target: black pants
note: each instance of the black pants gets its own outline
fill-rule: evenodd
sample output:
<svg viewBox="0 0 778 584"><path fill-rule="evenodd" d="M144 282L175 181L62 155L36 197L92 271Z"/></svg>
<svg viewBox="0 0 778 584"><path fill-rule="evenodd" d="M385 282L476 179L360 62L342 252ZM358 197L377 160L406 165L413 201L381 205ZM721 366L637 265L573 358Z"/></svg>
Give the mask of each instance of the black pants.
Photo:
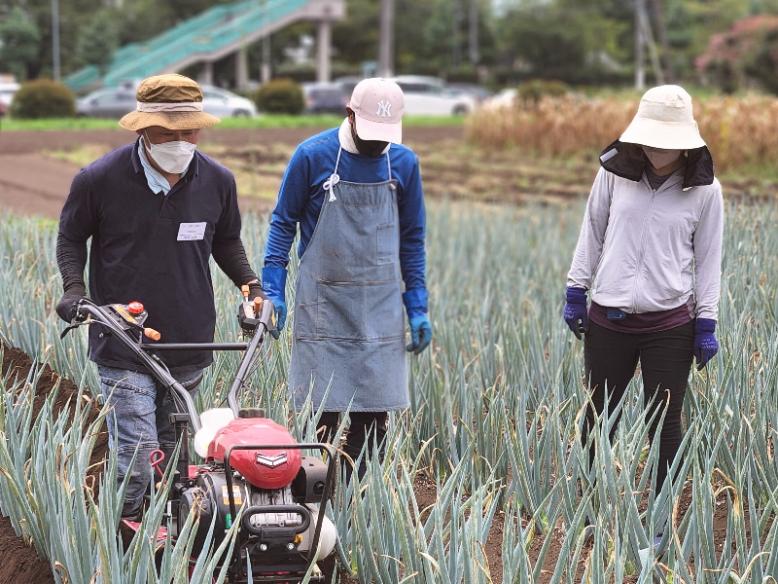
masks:
<svg viewBox="0 0 778 584"><path fill-rule="evenodd" d="M690 323L665 331L654 333L630 334L613 331L591 323L585 338L585 362L586 372L592 394L592 401L597 414L601 414L605 410L606 384L608 396L608 411L612 412L624 394L627 385L634 375L638 361L640 362L644 389L644 400L647 407L646 419L656 415L650 427L650 437L653 442L662 409L668 405L660 435L659 458L656 479L656 490L661 489L682 440L681 418L683 402L693 357L694 323ZM595 411L588 407L582 437L585 445L594 423ZM590 450L590 464L594 461L594 446ZM614 438L615 423L610 438Z"/></svg>
<svg viewBox="0 0 778 584"><path fill-rule="evenodd" d="M379 457L383 459L388 412L353 412L349 414L350 424L346 432L346 440L343 450L354 463L359 456L365 443L369 444L367 450L358 470L359 479L363 478L366 471L366 459L372 455L374 440L378 447ZM319 424L319 440L330 443L334 440L340 421L340 412L322 412ZM352 471L352 462L344 459L343 464L348 479Z"/></svg>

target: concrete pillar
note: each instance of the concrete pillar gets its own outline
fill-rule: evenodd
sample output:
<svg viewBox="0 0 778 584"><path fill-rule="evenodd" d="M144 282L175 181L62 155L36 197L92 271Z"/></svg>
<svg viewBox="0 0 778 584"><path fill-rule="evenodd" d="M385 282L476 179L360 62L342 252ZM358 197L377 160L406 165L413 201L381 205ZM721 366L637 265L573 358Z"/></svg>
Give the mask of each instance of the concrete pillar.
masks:
<svg viewBox="0 0 778 584"><path fill-rule="evenodd" d="M261 83L264 84L268 82L272 78L271 61L271 38L269 34L262 39L262 61L260 69L260 75Z"/></svg>
<svg viewBox="0 0 778 584"><path fill-rule="evenodd" d="M318 26L317 66L317 81L322 82L329 82L331 78L331 21L326 19L319 21Z"/></svg>
<svg viewBox="0 0 778 584"><path fill-rule="evenodd" d="M209 85L213 85L213 62L209 61L205 61L203 64L203 68L201 72L200 78L200 82Z"/></svg>
<svg viewBox="0 0 778 584"><path fill-rule="evenodd" d="M236 52L236 68L235 73L236 85L238 90L244 90L248 89L249 74L248 73L248 62L247 47L243 46Z"/></svg>

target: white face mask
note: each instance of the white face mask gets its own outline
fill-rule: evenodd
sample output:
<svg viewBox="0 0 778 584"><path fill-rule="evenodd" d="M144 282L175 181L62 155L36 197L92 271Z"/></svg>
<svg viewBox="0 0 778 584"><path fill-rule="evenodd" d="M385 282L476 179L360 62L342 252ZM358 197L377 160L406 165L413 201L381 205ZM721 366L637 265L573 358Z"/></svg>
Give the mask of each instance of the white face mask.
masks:
<svg viewBox="0 0 778 584"><path fill-rule="evenodd" d="M643 151L654 169L660 169L672 164L681 156L682 150L676 149L668 150L643 147Z"/></svg>
<svg viewBox="0 0 778 584"><path fill-rule="evenodd" d="M149 140L147 136L144 136L144 142L148 148L153 159L163 171L173 174L181 174L186 171L194 155L197 145L186 141L172 141L159 144L154 144Z"/></svg>

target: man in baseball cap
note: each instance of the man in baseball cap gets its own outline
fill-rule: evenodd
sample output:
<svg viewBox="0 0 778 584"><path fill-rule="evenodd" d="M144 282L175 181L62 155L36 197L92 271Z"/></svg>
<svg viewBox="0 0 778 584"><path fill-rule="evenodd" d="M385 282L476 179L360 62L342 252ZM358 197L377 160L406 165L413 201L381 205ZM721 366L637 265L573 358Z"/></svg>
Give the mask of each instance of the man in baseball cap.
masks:
<svg viewBox="0 0 778 584"><path fill-rule="evenodd" d="M213 342L215 310L209 263L210 255L237 287L249 283L252 301L262 290L248 261L240 235L241 222L233 173L196 149L200 131L220 121L203 110L202 91L196 82L182 75L168 74L147 78L137 87L137 108L120 119L120 126L137 134L136 140L98 159L76 174L60 217L56 254L65 292L55 310L64 321L72 322L80 299L87 295L84 279L88 242L90 238L89 295L96 304L126 304L134 300L142 302L148 313L147 325L160 331L165 342ZM111 445L118 458L118 481L129 478L122 513L125 517L138 516L152 473L148 456L159 447L170 457L175 447L175 433L168 417L174 408L171 395L146 372L142 364L115 339L97 327L90 327L90 357L98 366L102 395L113 405L108 427ZM211 351L163 352L162 356L171 373L185 386L193 390L212 361Z"/></svg>
<svg viewBox="0 0 778 584"><path fill-rule="evenodd" d="M425 274L425 212L418 157L401 143L404 95L393 80L365 79L354 88L342 125L309 138L297 148L286 171L271 220L262 275L263 289L276 308L279 331L286 320L285 288L290 249L299 225L300 237L298 252L301 259L295 299L295 318L289 384L296 408L302 409L311 398L314 409L323 411L324 440L334 438L341 412L351 412L345 452L355 461L367 443L369 456L373 442L382 445L388 412L409 406L403 303L410 327L411 341L406 350L418 354L428 346L433 335L428 313Z"/></svg>
<svg viewBox="0 0 778 584"><path fill-rule="evenodd" d="M352 94L348 107L354 114L356 135L362 140L387 142L398 144L402 143L402 118L404 111L404 96L401 89L394 81L377 78L364 80L357 85Z"/></svg>

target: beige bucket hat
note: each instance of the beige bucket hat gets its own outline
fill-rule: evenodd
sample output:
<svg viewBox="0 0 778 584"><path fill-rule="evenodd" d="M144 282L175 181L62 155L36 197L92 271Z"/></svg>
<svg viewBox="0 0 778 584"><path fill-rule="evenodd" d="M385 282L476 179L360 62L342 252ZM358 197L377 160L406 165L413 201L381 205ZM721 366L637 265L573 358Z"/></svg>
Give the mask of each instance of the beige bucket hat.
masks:
<svg viewBox="0 0 778 584"><path fill-rule="evenodd" d="M641 99L637 113L620 138L621 142L638 144L655 148L689 150L706 146L693 115L692 99L688 92L678 85L663 85L648 90Z"/></svg>
<svg viewBox="0 0 778 584"><path fill-rule="evenodd" d="M210 127L218 123L221 119L203 111L203 96L201 88L194 80L180 74L163 74L144 79L139 85L136 93L137 105L135 110L122 117L119 122L120 126L128 130L135 131L158 125L171 130L189 130Z"/></svg>

